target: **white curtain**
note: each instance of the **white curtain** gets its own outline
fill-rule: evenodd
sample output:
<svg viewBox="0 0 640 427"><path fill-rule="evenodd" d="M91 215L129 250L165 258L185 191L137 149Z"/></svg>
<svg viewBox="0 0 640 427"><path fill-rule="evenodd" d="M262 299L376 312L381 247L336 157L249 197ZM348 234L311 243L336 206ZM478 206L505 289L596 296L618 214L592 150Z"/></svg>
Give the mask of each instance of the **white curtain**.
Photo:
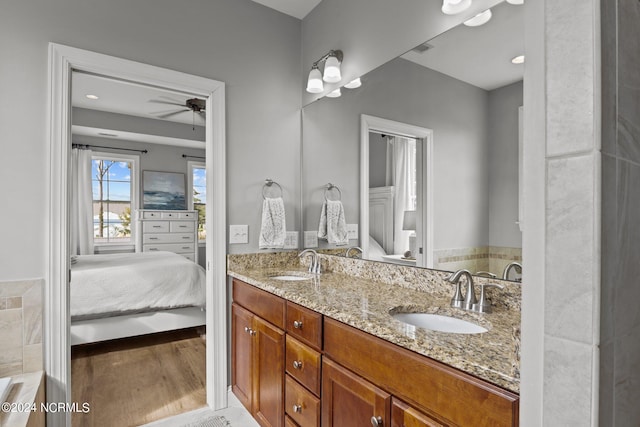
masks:
<svg viewBox="0 0 640 427"><path fill-rule="evenodd" d="M398 136L394 136L388 138L387 161L387 183L394 186L394 254L402 254L409 249L409 235L413 232L402 230L404 213L407 210L415 210L416 206L416 188L415 184L416 176L416 143L414 139L406 138Z"/></svg>
<svg viewBox="0 0 640 427"><path fill-rule="evenodd" d="M92 155L91 150L72 148L71 183L71 210L70 215L71 237L71 255L82 255L94 253L93 235L93 210L92 187Z"/></svg>

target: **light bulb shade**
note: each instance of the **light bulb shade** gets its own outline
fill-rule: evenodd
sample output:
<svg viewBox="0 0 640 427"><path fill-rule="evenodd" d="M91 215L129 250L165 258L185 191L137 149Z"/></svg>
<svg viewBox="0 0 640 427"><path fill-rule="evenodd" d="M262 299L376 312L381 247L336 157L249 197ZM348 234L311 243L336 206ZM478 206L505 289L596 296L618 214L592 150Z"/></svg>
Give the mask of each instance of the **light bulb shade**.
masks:
<svg viewBox="0 0 640 427"><path fill-rule="evenodd" d="M514 5L522 5L524 2L524 0L506 0L507 2L508 3Z"/></svg>
<svg viewBox="0 0 640 427"><path fill-rule="evenodd" d="M340 88L338 88L328 93L326 96L330 98L336 98L341 96L341 92Z"/></svg>
<svg viewBox="0 0 640 427"><path fill-rule="evenodd" d="M325 82L332 83L340 82L341 78L340 63L338 59L335 55L331 55L326 59L325 64L323 79Z"/></svg>
<svg viewBox="0 0 640 427"><path fill-rule="evenodd" d="M317 67L313 67L309 74L306 91L310 93L319 93L324 90L322 78L322 74Z"/></svg>
<svg viewBox="0 0 640 427"><path fill-rule="evenodd" d="M402 229L405 230L416 230L416 221L417 219L415 210L406 210L405 212L404 210Z"/></svg>
<svg viewBox="0 0 640 427"><path fill-rule="evenodd" d="M443 0L442 12L449 15L454 15L462 12L469 8L471 4L471 0Z"/></svg>
<svg viewBox="0 0 640 427"><path fill-rule="evenodd" d="M360 87L362 84L361 80L359 77L346 84L343 86L349 89L354 89Z"/></svg>
<svg viewBox="0 0 640 427"><path fill-rule="evenodd" d="M464 21L464 25L472 27L475 27L483 25L489 21L491 19L492 15L491 9L487 9L487 10L481 13L466 21Z"/></svg>

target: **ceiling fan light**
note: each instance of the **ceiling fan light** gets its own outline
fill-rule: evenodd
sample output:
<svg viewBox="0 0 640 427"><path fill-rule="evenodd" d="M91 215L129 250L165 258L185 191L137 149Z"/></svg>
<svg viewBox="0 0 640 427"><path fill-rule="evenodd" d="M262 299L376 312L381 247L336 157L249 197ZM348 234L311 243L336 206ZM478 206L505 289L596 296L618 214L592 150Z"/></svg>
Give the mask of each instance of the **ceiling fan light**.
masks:
<svg viewBox="0 0 640 427"><path fill-rule="evenodd" d="M520 55L511 59L512 64L523 64L525 61L525 57L524 55Z"/></svg>
<svg viewBox="0 0 640 427"><path fill-rule="evenodd" d="M488 9L483 12L478 14L472 18L466 21L464 21L464 25L471 27L475 27L483 25L489 21L491 19L492 15L491 9Z"/></svg>
<svg viewBox="0 0 640 427"><path fill-rule="evenodd" d="M524 2L524 0L506 0L507 2L508 3L514 5L522 5Z"/></svg>
<svg viewBox="0 0 640 427"><path fill-rule="evenodd" d="M314 65L311 70L309 74L306 91L310 93L319 93L324 90L322 78L322 75L316 65Z"/></svg>
<svg viewBox="0 0 640 427"><path fill-rule="evenodd" d="M454 15L463 12L471 6L471 0L443 0L442 11L445 14L450 15Z"/></svg>
<svg viewBox="0 0 640 427"><path fill-rule="evenodd" d="M326 59L325 64L323 79L326 82L331 83L335 83L341 81L341 76L340 63L337 57L333 54Z"/></svg>
<svg viewBox="0 0 640 427"><path fill-rule="evenodd" d="M343 86L349 89L354 89L360 87L362 84L361 80L359 77L346 84Z"/></svg>
<svg viewBox="0 0 640 427"><path fill-rule="evenodd" d="M328 93L326 96L330 98L336 98L341 96L341 89L339 88L336 89Z"/></svg>

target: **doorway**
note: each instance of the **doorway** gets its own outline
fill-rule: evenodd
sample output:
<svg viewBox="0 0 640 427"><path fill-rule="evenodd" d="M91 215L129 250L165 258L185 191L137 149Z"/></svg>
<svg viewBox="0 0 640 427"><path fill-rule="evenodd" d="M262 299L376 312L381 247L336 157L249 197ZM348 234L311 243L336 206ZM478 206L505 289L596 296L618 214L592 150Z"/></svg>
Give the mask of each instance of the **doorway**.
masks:
<svg viewBox="0 0 640 427"><path fill-rule="evenodd" d="M207 404L214 409L225 408L227 401L226 305L225 255L226 251L225 208L225 86L222 82L66 46L51 43L49 47L50 108L50 138L49 231L50 238L48 271L45 295L45 322L44 326L45 368L48 374L47 385L47 402L71 402L69 280L70 271L69 248L70 162L71 140L71 76L73 70L110 77L124 81L191 94L204 100L207 112L205 141L206 153L206 186L211 194L206 203L206 221L207 225L205 270L206 274L206 386ZM47 426L70 426L70 413L48 413Z"/></svg>

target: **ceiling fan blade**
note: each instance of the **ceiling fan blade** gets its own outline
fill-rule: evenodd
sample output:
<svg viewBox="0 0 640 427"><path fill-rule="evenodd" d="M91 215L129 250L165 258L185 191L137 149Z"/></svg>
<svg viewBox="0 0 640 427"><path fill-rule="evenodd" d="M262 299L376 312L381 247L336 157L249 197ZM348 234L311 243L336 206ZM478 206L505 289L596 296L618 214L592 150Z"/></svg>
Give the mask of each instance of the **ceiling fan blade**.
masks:
<svg viewBox="0 0 640 427"><path fill-rule="evenodd" d="M181 113L190 111L192 110L187 109L183 110L175 111L171 113L163 114L156 117L160 118L167 118Z"/></svg>

